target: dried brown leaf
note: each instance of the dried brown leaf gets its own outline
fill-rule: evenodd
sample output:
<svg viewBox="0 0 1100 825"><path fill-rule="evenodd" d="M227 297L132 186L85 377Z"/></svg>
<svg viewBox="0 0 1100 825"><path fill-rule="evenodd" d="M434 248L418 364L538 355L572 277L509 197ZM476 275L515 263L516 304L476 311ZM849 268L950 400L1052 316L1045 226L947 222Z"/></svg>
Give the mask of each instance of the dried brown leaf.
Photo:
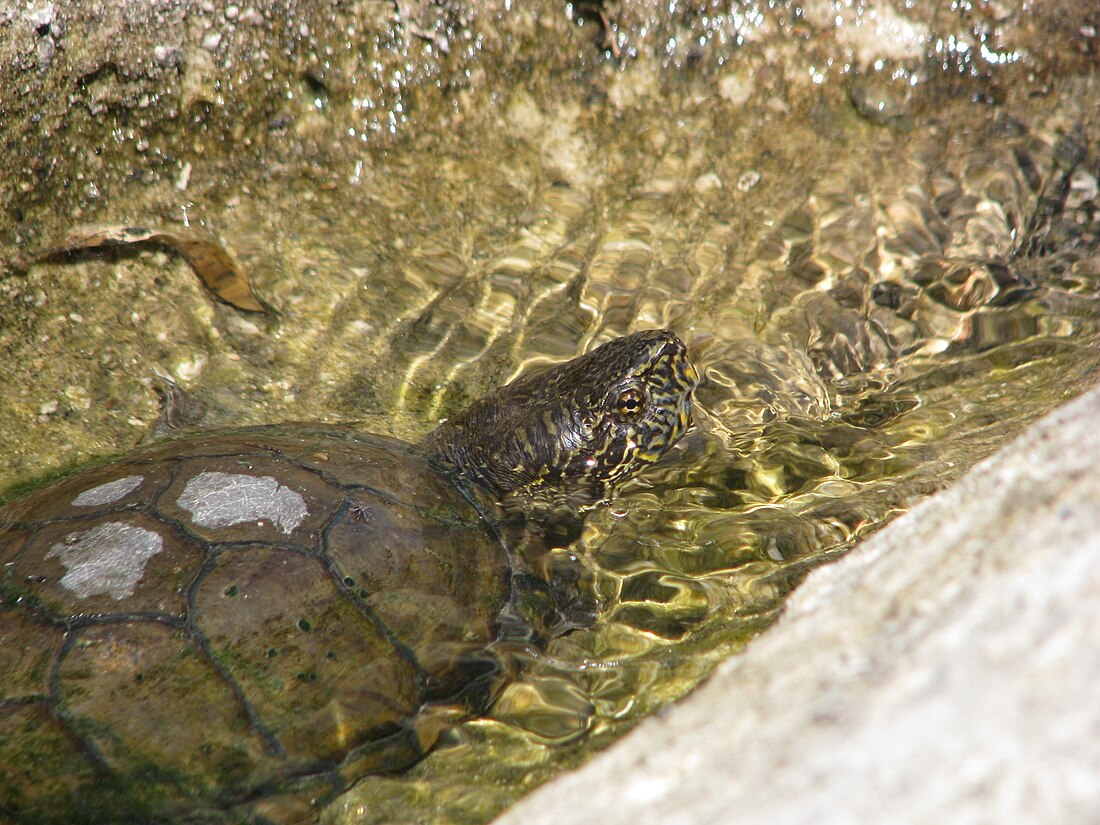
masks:
<svg viewBox="0 0 1100 825"><path fill-rule="evenodd" d="M92 225L73 229L58 241L36 255L33 260L42 260L62 253L95 248L122 246L146 242L167 246L182 256L208 288L220 299L240 309L262 313L266 309L256 297L243 270L228 250L213 236L187 228L168 229L123 225Z"/></svg>

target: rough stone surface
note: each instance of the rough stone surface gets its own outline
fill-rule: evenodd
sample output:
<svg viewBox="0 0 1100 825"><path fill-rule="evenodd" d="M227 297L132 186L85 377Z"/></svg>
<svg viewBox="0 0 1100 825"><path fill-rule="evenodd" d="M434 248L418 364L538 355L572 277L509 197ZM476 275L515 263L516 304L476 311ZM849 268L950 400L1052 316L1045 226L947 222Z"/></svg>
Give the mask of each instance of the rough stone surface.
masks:
<svg viewBox="0 0 1100 825"><path fill-rule="evenodd" d="M1100 390L1094 390L1036 425L945 493L926 501L835 565L816 571L791 599L785 617L741 656L726 662L701 689L661 718L654 718L584 768L547 785L496 821L500 825L551 823L768 823L1100 822L1100 704L1096 700L1100 674L1100 505Z"/></svg>

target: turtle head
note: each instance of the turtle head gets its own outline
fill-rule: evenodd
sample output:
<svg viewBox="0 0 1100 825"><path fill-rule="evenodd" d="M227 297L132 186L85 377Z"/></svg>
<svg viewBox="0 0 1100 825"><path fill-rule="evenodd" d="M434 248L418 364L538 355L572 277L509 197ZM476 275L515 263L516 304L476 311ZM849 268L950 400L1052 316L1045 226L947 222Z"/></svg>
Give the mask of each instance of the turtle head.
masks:
<svg viewBox="0 0 1100 825"><path fill-rule="evenodd" d="M691 423L692 393L699 379L681 340L669 330L651 330L617 338L581 356L543 372L521 378L484 397L428 435L421 444L431 455L455 468L459 475L501 499L510 496L584 504L606 497L609 488L656 461L681 437Z"/></svg>

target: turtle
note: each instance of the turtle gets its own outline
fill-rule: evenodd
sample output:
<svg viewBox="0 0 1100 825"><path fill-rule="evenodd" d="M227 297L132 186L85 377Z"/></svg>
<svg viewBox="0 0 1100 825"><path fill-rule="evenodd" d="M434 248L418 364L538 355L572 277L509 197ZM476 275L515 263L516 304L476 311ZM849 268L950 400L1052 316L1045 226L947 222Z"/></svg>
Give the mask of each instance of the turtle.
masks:
<svg viewBox="0 0 1100 825"><path fill-rule="evenodd" d="M482 712L518 667L514 651L570 626L534 618L557 609L543 596L554 589L522 550L563 512L582 515L609 497L617 484L663 456L691 425L693 391L699 379L681 340L668 330L648 330L616 338L574 359L491 392L414 444L340 425L294 423L207 432L158 443L50 483L0 508L0 822L294 821L368 773L400 771L418 761L449 727Z"/></svg>

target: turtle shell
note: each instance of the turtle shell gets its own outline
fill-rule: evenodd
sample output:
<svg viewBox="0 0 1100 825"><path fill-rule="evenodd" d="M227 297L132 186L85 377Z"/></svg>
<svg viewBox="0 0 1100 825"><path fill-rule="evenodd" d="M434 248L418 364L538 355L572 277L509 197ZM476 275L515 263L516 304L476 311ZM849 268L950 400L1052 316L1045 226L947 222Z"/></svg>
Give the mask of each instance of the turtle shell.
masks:
<svg viewBox="0 0 1100 825"><path fill-rule="evenodd" d="M337 791L364 773L400 769L419 758L447 723L480 709L497 683L501 667L490 646L497 636L496 620L511 595L508 557L500 539L474 503L413 446L337 427L293 426L257 428L170 442L64 479L0 509L0 765L0 820L80 822L170 819L194 811L220 811L318 787Z"/></svg>

